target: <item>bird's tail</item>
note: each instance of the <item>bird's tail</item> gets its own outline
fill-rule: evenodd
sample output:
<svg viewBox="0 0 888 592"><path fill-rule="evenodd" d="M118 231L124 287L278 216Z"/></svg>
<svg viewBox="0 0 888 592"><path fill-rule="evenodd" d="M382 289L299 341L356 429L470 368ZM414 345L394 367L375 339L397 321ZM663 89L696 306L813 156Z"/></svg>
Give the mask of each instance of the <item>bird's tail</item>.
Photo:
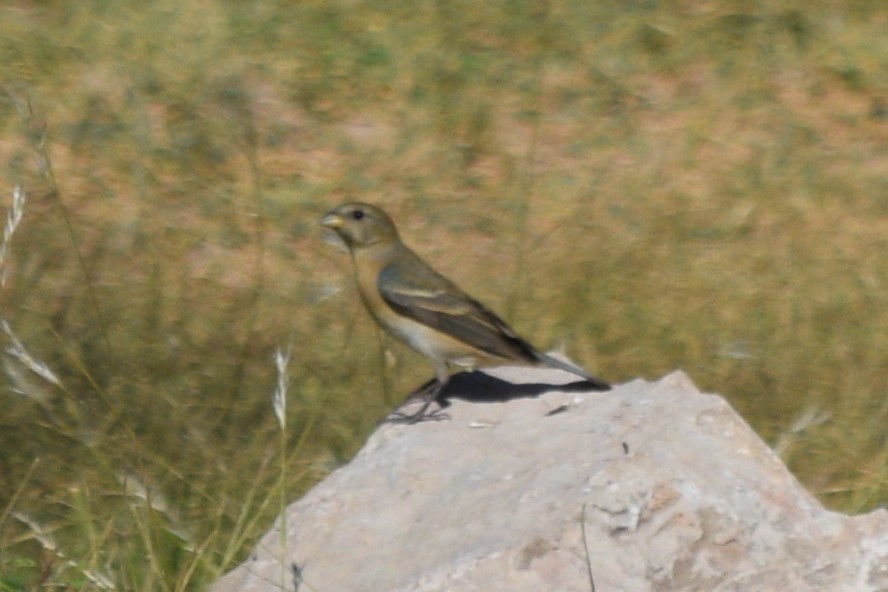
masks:
<svg viewBox="0 0 888 592"><path fill-rule="evenodd" d="M593 390L606 391L612 389L611 385L596 377L580 367L570 363L540 352L534 352L538 361L542 364L553 368L557 368L584 378L592 386Z"/></svg>

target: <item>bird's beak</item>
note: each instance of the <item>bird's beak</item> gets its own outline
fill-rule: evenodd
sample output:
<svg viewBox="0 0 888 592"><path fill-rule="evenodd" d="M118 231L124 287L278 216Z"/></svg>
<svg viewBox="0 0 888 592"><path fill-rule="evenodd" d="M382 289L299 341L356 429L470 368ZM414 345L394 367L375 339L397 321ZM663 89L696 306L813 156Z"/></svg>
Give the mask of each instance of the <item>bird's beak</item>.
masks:
<svg viewBox="0 0 888 592"><path fill-rule="evenodd" d="M344 218L338 214L333 213L329 213L323 217L320 222L321 225L327 228L336 229L342 228L345 224Z"/></svg>
<svg viewBox="0 0 888 592"><path fill-rule="evenodd" d="M342 251L346 253L349 249L345 237L341 234L341 230L345 225L346 220L339 214L332 212L325 215L319 222L326 230L322 233L324 241Z"/></svg>

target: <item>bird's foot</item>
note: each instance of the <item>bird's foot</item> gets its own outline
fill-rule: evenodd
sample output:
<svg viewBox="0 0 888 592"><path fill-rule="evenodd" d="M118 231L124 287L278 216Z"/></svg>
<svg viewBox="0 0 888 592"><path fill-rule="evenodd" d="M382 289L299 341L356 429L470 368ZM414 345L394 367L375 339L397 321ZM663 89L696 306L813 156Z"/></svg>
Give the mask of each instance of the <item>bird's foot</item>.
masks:
<svg viewBox="0 0 888 592"><path fill-rule="evenodd" d="M423 408L414 413L394 412L384 419L382 423L395 424L411 425L423 422L432 421L445 421L451 419L450 415L441 409L430 411Z"/></svg>
<svg viewBox="0 0 888 592"><path fill-rule="evenodd" d="M409 425L429 421L442 421L450 419L450 415L442 410L448 405L437 400L437 398L444 385L434 380L427 383L408 397L405 403L400 408L408 406L415 401L422 400L422 405L418 410L412 413L397 410L389 415L382 423L403 424ZM429 408L436 403L440 406L430 412Z"/></svg>

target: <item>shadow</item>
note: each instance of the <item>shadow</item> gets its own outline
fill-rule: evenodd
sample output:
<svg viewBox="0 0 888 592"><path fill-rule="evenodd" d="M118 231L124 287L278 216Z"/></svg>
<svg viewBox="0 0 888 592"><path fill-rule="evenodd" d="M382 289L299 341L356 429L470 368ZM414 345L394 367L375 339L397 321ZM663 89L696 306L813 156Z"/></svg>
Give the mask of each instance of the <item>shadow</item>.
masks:
<svg viewBox="0 0 888 592"><path fill-rule="evenodd" d="M452 375L436 397L436 402L443 408L449 407L449 399L458 399L478 403L485 403L504 402L514 399L536 397L549 391L556 390L568 392L597 392L601 390L588 381L583 380L562 384L540 383L512 383L492 376L481 371L476 370L469 372L460 372ZM415 390L413 395L409 396L405 402L410 400L419 393L427 392L435 382L434 377Z"/></svg>

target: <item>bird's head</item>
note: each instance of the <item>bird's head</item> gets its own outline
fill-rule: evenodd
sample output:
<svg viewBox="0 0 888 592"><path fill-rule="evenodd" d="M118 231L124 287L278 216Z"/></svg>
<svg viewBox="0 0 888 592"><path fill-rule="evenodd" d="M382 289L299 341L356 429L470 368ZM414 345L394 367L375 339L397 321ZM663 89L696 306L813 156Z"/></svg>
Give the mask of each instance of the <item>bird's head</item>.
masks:
<svg viewBox="0 0 888 592"><path fill-rule="evenodd" d="M328 212L320 221L321 225L334 231L346 244L350 249L367 247L379 244L388 244L399 241L398 233L393 221L383 210L368 204L356 202L342 205Z"/></svg>

